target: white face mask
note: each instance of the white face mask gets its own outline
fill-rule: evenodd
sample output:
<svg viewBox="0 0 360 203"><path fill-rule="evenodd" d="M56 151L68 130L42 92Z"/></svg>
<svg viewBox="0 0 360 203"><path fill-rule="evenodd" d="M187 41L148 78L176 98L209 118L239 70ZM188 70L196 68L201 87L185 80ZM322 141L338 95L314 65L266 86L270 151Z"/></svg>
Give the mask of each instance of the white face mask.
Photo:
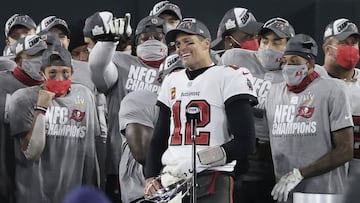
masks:
<svg viewBox="0 0 360 203"><path fill-rule="evenodd" d="M146 61L156 61L164 59L168 54L168 49L167 45L157 40L148 40L141 44L136 47L136 52L137 56Z"/></svg>
<svg viewBox="0 0 360 203"><path fill-rule="evenodd" d="M284 78L284 79L289 86L296 86L300 84L307 75L308 71L308 67L305 64L301 65L289 65L285 64L282 70L282 74Z"/></svg>
<svg viewBox="0 0 360 203"><path fill-rule="evenodd" d="M281 59L283 55L283 52L277 51L270 48L266 48L262 49L259 49L257 53L260 62L266 70L275 70L280 68Z"/></svg>

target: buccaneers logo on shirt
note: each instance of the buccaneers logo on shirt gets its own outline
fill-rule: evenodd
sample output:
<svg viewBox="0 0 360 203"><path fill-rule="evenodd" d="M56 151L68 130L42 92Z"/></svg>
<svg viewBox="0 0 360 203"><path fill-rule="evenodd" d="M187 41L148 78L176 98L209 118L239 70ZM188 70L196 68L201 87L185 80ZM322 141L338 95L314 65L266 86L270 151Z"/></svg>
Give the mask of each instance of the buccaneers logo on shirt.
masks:
<svg viewBox="0 0 360 203"><path fill-rule="evenodd" d="M75 109L72 111L71 118L72 119L76 121L76 122L80 122L84 119L85 115L85 112L81 112L80 110Z"/></svg>
<svg viewBox="0 0 360 203"><path fill-rule="evenodd" d="M305 118L309 118L312 117L315 108L314 107L304 106L300 106L298 109L298 111L297 116L301 116Z"/></svg>

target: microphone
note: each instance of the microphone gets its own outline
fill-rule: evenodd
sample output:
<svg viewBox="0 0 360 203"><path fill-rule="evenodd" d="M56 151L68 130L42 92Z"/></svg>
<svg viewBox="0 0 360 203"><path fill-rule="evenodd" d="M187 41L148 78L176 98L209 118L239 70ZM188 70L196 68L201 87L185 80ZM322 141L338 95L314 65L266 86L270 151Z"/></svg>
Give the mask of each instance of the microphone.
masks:
<svg viewBox="0 0 360 203"><path fill-rule="evenodd" d="M196 124L200 122L201 122L201 110L197 104L191 104L186 110L186 117L187 123L190 123L191 125L192 131L192 135L197 135L196 128Z"/></svg>

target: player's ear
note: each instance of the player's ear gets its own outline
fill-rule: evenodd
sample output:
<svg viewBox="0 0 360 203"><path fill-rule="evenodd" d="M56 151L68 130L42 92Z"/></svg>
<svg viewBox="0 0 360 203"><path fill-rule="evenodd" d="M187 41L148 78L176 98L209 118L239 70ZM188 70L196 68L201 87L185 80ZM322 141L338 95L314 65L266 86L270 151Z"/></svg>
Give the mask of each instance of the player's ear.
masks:
<svg viewBox="0 0 360 203"><path fill-rule="evenodd" d="M203 41L203 42L206 47L206 48L210 49L211 45L211 42L209 38L205 38Z"/></svg>

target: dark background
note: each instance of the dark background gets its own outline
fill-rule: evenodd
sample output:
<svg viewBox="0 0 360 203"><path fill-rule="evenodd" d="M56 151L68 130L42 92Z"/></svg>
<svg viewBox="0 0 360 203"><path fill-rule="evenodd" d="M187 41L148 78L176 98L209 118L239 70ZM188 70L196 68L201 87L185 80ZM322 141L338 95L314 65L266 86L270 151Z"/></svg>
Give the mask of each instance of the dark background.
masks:
<svg viewBox="0 0 360 203"><path fill-rule="evenodd" d="M321 65L323 64L322 37L325 28L328 23L335 19L343 17L348 18L360 26L360 15L356 15L356 11L360 12L360 0L250 0L246 1L224 0L171 0L172 3L176 4L180 7L184 17L195 17L205 23L209 28L213 38L215 39L218 25L225 12L233 7L241 7L248 8L254 15L258 21L264 22L273 17L282 17L288 20L294 26L296 33L304 33L314 37L320 47L317 62ZM70 24L74 24L83 19L93 14L94 12L107 10L113 12L115 16L121 17L127 12L132 13L132 26L134 31L138 21L142 18L148 15L153 6L159 0L100 0L96 1L92 0L35 0L29 1L22 0L18 1L9 1L7 6L2 5L0 9L1 13L0 17L0 21L3 34L0 34L0 43L1 51L5 45L4 26L7 19L12 15L17 13L30 15L37 24L42 19L50 15L55 15L65 20Z"/></svg>

